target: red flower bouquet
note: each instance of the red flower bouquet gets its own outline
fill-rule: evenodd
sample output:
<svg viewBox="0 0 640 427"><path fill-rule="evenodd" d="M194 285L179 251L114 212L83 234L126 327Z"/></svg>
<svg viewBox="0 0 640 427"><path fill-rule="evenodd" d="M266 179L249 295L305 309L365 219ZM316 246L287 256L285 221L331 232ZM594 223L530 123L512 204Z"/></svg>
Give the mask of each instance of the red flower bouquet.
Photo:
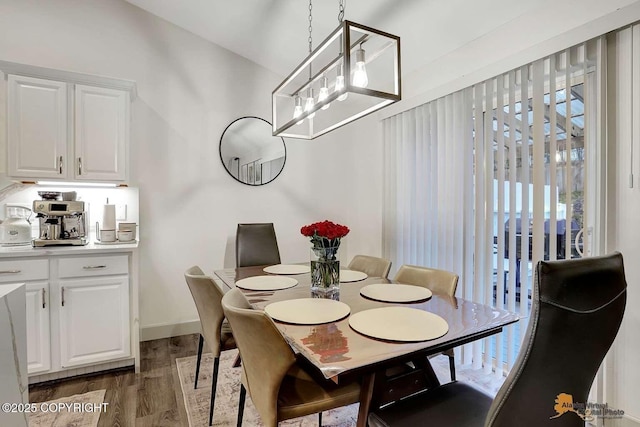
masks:
<svg viewBox="0 0 640 427"><path fill-rule="evenodd" d="M301 232L304 236L311 237L313 242L314 238L326 238L330 240L339 239L347 235L350 231L348 227L326 220L324 221L315 223L301 227Z"/></svg>
<svg viewBox="0 0 640 427"><path fill-rule="evenodd" d="M326 220L301 227L301 233L305 236L310 237L313 245L313 250L320 259L327 260L335 260L337 251L340 244L340 239L348 234L350 230L348 227Z"/></svg>
<svg viewBox="0 0 640 427"><path fill-rule="evenodd" d="M328 298L335 299L339 297L339 267L340 263L337 257L337 251L339 247L341 238L347 235L350 231L348 227L325 220L302 227L301 232L303 235L311 238L312 247L311 262L311 289L313 297Z"/></svg>

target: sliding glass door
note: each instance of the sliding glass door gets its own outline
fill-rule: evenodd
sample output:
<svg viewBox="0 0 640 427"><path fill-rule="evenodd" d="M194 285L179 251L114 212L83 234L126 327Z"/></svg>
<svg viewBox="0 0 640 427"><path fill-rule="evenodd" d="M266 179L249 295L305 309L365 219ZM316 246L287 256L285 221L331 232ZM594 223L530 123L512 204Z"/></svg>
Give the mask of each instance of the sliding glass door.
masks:
<svg viewBox="0 0 640 427"><path fill-rule="evenodd" d="M519 313L523 319L502 334L457 349L459 361L502 375L515 361L530 314L534 268L537 261L574 258L598 253L591 241L603 218L599 217L596 200L600 176L594 160L600 150L597 77L600 41L596 40L537 61L385 120L385 183L384 250L395 266L414 264L449 270L461 275L457 296Z"/></svg>

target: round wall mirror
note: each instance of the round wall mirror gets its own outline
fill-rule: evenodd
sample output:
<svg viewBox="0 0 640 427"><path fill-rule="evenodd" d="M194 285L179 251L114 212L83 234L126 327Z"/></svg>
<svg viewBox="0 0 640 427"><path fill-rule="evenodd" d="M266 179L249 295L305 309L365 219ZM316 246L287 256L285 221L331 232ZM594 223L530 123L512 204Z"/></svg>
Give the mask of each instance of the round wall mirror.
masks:
<svg viewBox="0 0 640 427"><path fill-rule="evenodd" d="M272 137L272 123L258 117L242 117L229 124L222 134L220 141L220 158L227 172L235 179L244 184L256 186L266 184L274 180L283 170L286 158L286 148L283 137Z"/></svg>

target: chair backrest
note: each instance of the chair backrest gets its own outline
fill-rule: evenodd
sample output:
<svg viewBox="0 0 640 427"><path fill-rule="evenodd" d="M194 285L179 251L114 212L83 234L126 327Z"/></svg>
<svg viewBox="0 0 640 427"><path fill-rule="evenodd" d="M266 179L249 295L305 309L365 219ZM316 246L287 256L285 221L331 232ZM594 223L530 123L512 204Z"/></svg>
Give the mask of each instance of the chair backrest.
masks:
<svg viewBox="0 0 640 427"><path fill-rule="evenodd" d="M277 425L277 399L281 383L288 370L296 363L296 358L291 348L268 316L262 310L253 310L243 293L239 289L235 288L226 293L222 300L224 312L231 326L242 361L244 382L253 402L265 425Z"/></svg>
<svg viewBox="0 0 640 427"><path fill-rule="evenodd" d="M612 344L622 320L626 302L626 284L621 253L606 256L558 261L542 261L537 264L532 311L526 335L518 357L508 377L495 398L486 419L485 425L494 427L513 426L516 419L518 426L533 426L550 425L562 427L586 425L581 417L562 407L562 402L586 403L589 391L601 362Z"/></svg>
<svg viewBox="0 0 640 427"><path fill-rule="evenodd" d="M252 224L238 224L236 235L236 267L242 267L279 264L281 261L274 227L273 223L254 223Z"/></svg>
<svg viewBox="0 0 640 427"><path fill-rule="evenodd" d="M435 294L451 296L455 296L459 275L448 271L418 266L408 265L402 265L393 280L400 283L420 286L428 288Z"/></svg>
<svg viewBox="0 0 640 427"><path fill-rule="evenodd" d="M223 292L211 277L205 275L201 269L197 266L193 266L186 271L184 275L197 309L201 324L202 333L213 354L220 356L221 326L224 319L224 315L221 303Z"/></svg>
<svg viewBox="0 0 640 427"><path fill-rule="evenodd" d="M392 262L386 259L371 256L361 255L356 255L349 264L348 269L364 272L371 277L380 277L387 278L392 264Z"/></svg>

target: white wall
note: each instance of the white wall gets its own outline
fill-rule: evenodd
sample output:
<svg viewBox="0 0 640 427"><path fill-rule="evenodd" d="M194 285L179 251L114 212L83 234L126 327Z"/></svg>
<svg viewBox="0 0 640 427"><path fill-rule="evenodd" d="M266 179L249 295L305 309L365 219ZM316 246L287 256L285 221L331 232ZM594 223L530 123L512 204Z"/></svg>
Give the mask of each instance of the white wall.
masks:
<svg viewBox="0 0 640 427"><path fill-rule="evenodd" d="M140 305L142 329L178 324L195 320L197 315L182 274L186 268L197 263L207 271L235 265L233 240L237 222L275 222L283 263L309 260L309 243L299 232L300 226L327 218L349 226L352 231L344 240L340 256L345 263L356 253L381 254L381 179L376 165L381 165L381 142L375 138L378 124L373 117L362 120L362 134L354 127L345 127L313 141L286 140L288 155L284 171L274 182L262 187L251 187L239 184L226 173L220 161L218 151L219 138L228 123L241 116L254 115L270 120L270 92L282 79L251 62L124 2L109 0L92 1L74 0L39 1L31 0L3 0L0 4L0 60L133 80L137 82L138 97L132 105L132 186L139 186L140 208Z"/></svg>
<svg viewBox="0 0 640 427"><path fill-rule="evenodd" d="M627 302L624 320L612 352L606 378L606 399L612 407L624 410L629 420L635 421L636 425L640 425L640 400L638 394L640 379L640 366L638 362L640 351L638 332L640 328L640 266L637 261L640 254L640 224L638 220L640 209L640 110L640 25L635 25L633 31L628 28L610 37L608 45L609 55L608 73L610 78L608 87L609 103L607 110L609 121L607 175L607 236L606 245L608 251L618 250L623 254L625 261L625 272L627 280ZM630 186L630 174L634 174L634 185Z"/></svg>

